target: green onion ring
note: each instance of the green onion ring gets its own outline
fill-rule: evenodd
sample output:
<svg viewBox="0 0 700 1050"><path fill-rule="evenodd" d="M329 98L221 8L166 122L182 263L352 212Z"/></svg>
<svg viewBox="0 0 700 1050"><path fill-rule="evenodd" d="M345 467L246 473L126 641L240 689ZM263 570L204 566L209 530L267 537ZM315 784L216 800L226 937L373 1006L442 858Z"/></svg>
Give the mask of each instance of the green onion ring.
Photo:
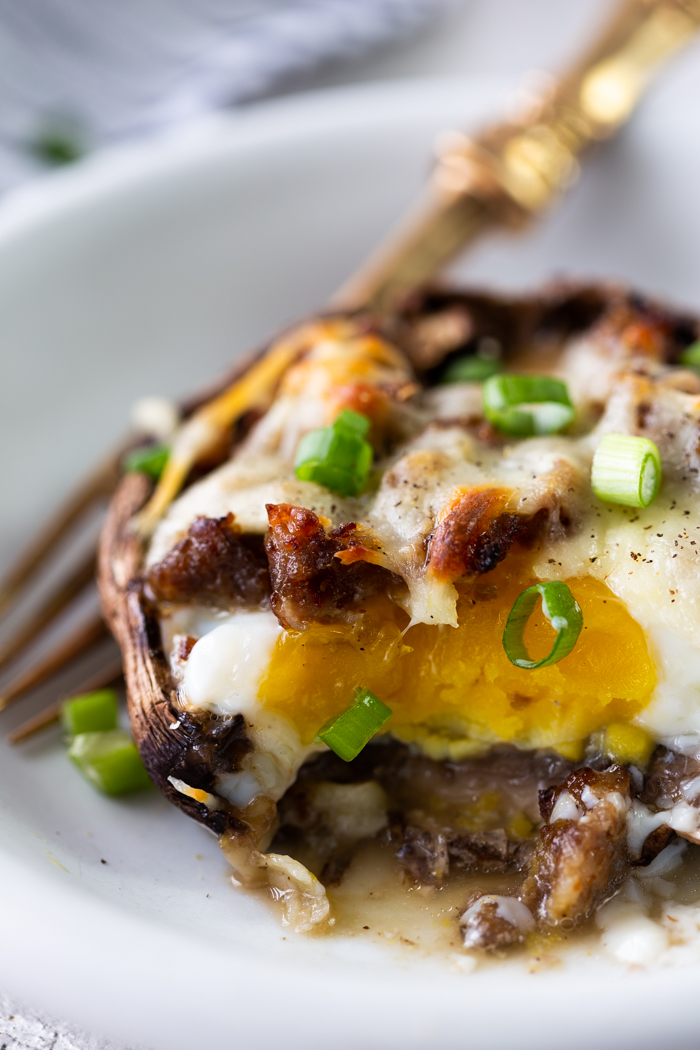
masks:
<svg viewBox="0 0 700 1050"><path fill-rule="evenodd" d="M486 418L499 430L508 435L522 437L551 434L561 430L573 420L575 414L565 382L550 376L520 375L496 375L485 380L483 388L483 407Z"/></svg>
<svg viewBox="0 0 700 1050"><path fill-rule="evenodd" d="M695 369L700 369L700 339L696 341L684 349L680 354L678 358L678 363Z"/></svg>
<svg viewBox="0 0 700 1050"><path fill-rule="evenodd" d="M82 733L114 730L118 727L118 698L114 689L103 689L70 698L63 702L61 710L61 722L69 740Z"/></svg>
<svg viewBox="0 0 700 1050"><path fill-rule="evenodd" d="M549 581L530 586L518 596L509 614L503 635L503 646L509 660L518 667L530 670L549 666L558 662L568 655L576 644L583 625L582 612L569 587L561 581ZM542 601L542 612L558 635L549 654L540 660L531 660L523 639L526 625L540 596Z"/></svg>
<svg viewBox="0 0 700 1050"><path fill-rule="evenodd" d="M439 380L441 384L466 383L482 383L492 376L501 372L502 367L498 359L481 355L477 353L458 357L451 361L444 370Z"/></svg>
<svg viewBox="0 0 700 1050"><path fill-rule="evenodd" d="M603 501L639 508L647 508L656 497L661 483L662 467L659 449L653 441L642 437L619 434L607 434L601 440L594 455L591 473L591 484L595 495Z"/></svg>
<svg viewBox="0 0 700 1050"><path fill-rule="evenodd" d="M361 493L367 482L373 458L373 447L365 438L371 424L370 420L362 414L346 408L332 425L307 432L299 441L294 464L296 476L301 480L315 482L344 497L356 496Z"/></svg>
<svg viewBox="0 0 700 1050"><path fill-rule="evenodd" d="M122 462L123 470L127 473L139 472L144 473L151 478L154 482L158 481L165 468L169 455L169 447L161 444L155 444L138 448L126 453Z"/></svg>
<svg viewBox="0 0 700 1050"><path fill-rule="evenodd" d="M328 721L318 732L316 740L324 743L342 759L347 762L352 761L363 749L372 737L379 731L392 715L392 710L367 689L359 687L355 692L353 705L344 712Z"/></svg>
<svg viewBox="0 0 700 1050"><path fill-rule="evenodd" d="M150 786L150 779L141 759L137 748L129 734L119 728L106 731L88 732L77 734L73 739L68 750L68 756L79 770L94 787L108 795L120 795Z"/></svg>

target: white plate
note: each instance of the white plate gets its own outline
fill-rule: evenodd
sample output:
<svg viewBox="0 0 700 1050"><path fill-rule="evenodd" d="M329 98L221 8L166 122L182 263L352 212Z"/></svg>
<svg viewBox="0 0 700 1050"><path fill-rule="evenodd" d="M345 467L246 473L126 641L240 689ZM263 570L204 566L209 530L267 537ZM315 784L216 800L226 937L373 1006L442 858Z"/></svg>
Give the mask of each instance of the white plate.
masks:
<svg viewBox="0 0 700 1050"><path fill-rule="evenodd" d="M281 325L323 302L415 194L425 174L433 135L444 126L477 126L496 109L502 90L494 83L453 81L356 88L262 106L242 117L208 122L168 141L103 157L5 202L0 209L0 344L3 356L0 423L4 463L1 550L6 562L67 487L122 432L132 398L147 393L175 394L189 390ZM127 1042L171 1050L253 1045L253 1040L307 1048L523 1047L608 1047L695 1046L697 969L629 973L597 956L577 958L576 965L529 975L518 963L463 974L445 960L380 950L367 941L300 938L281 929L263 903L232 890L214 838L159 798L108 801L90 791L69 766L59 741L54 736L17 750L3 749L0 771L0 987L33 1004ZM464 270L480 280L529 286L561 270L597 277L614 275L700 308L700 247L698 71L687 61L680 65L619 141L594 160L575 195L528 238L485 245Z"/></svg>

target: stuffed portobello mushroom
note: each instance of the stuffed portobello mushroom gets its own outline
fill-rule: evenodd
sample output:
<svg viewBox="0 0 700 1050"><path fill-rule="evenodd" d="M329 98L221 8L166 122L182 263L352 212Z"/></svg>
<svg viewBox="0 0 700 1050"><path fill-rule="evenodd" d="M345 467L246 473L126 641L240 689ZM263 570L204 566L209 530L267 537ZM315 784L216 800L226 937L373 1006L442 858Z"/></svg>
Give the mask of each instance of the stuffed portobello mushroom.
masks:
<svg viewBox="0 0 700 1050"><path fill-rule="evenodd" d="M466 949L502 949L541 934L580 926L677 838L700 842L700 392L698 322L616 286L554 286L533 297L513 299L442 289L417 292L389 322L361 315L317 318L285 334L185 418L157 483L141 472L125 474L112 504L101 542L100 585L104 612L123 652L132 729L148 773L169 800L216 833L238 881L268 888L295 930L322 928L334 920L327 890L340 884L365 843L378 840L404 878L416 886L437 887L467 871L476 876L458 919ZM498 873L506 891L489 892Z"/></svg>

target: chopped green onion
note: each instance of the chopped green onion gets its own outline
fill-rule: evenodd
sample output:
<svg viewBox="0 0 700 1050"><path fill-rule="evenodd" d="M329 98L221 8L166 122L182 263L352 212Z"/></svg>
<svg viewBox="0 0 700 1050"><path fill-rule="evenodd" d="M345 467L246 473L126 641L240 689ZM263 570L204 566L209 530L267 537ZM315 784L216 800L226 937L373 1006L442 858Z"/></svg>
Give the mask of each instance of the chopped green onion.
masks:
<svg viewBox="0 0 700 1050"><path fill-rule="evenodd" d="M635 507L648 507L656 497L661 483L662 469L659 449L653 441L641 437L618 434L607 434L601 440L594 455L591 474L591 482L594 493L603 501Z"/></svg>
<svg viewBox="0 0 700 1050"><path fill-rule="evenodd" d="M494 375L485 381L483 391L483 406L486 417L496 428L509 435L518 436L544 435L559 431L574 419L574 411L565 382L549 376L513 375Z"/></svg>
<svg viewBox="0 0 700 1050"><path fill-rule="evenodd" d="M85 777L98 789L108 795L120 795L149 786L150 781L135 744L127 733L119 729L103 732L90 732L78 734L73 740L68 751L69 757Z"/></svg>
<svg viewBox="0 0 700 1050"><path fill-rule="evenodd" d="M349 410L344 410L332 425L311 431L303 436L299 443L294 464L296 475L300 480L313 481L345 497L358 495L366 485L373 457L373 450L365 436L370 427L370 420L362 414Z"/></svg>
<svg viewBox="0 0 700 1050"><path fill-rule="evenodd" d="M582 611L567 585L560 581L549 581L526 588L517 598L509 614L503 636L503 646L509 660L518 667L531 670L548 666L558 662L570 653L575 646L583 625ZM540 596L542 601L542 612L557 633L554 644L549 654L540 660L531 659L524 642L525 627Z"/></svg>
<svg viewBox="0 0 700 1050"><path fill-rule="evenodd" d="M371 422L367 416L349 409L345 409L340 414L335 421L333 425L335 428L339 428L351 431L360 437L364 437L370 430Z"/></svg>
<svg viewBox="0 0 700 1050"><path fill-rule="evenodd" d="M440 377L440 382L444 384L458 383L462 382L481 383L490 377L501 372L501 364L496 358L483 356L479 354L472 354L458 357L449 363Z"/></svg>
<svg viewBox="0 0 700 1050"><path fill-rule="evenodd" d="M115 691L111 689L104 689L69 699L63 704L61 714L61 721L68 737L72 738L79 734L92 732L112 730L117 728L118 703Z"/></svg>
<svg viewBox="0 0 700 1050"><path fill-rule="evenodd" d="M141 472L147 474L153 481L158 481L165 467L169 454L168 446L156 444L134 450L126 454L123 459L122 464L124 471L128 473L135 472Z"/></svg>
<svg viewBox="0 0 700 1050"><path fill-rule="evenodd" d="M30 150L38 159L50 165L61 166L75 162L83 156L85 152L84 146L73 130L66 127L62 129L56 128L47 128L40 132L33 141L29 143Z"/></svg>
<svg viewBox="0 0 700 1050"><path fill-rule="evenodd" d="M363 749L372 737L379 731L392 715L392 710L367 689L357 688L352 706L343 713L328 721L318 732L317 739L323 742L342 759L347 762L352 761Z"/></svg>
<svg viewBox="0 0 700 1050"><path fill-rule="evenodd" d="M679 356L678 361L679 363L693 368L700 369L700 338L683 350Z"/></svg>

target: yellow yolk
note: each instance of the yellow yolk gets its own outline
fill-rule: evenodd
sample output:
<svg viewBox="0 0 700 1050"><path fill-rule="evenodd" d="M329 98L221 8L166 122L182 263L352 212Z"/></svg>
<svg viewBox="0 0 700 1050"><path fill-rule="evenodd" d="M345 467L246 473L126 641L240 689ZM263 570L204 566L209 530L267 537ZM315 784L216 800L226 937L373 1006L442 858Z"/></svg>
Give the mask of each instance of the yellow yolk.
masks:
<svg viewBox="0 0 700 1050"><path fill-rule="evenodd" d="M654 739L640 727L624 723L607 725L603 739L603 750L615 761L625 765L633 764L641 768L646 766L656 745Z"/></svg>
<svg viewBox="0 0 700 1050"><path fill-rule="evenodd" d="M584 626L574 650L556 665L529 671L511 665L502 647L502 636L508 612L521 591L535 582L524 564L513 559L462 592L458 605L459 628L418 624L403 632L409 619L384 597L373 600L355 626L316 625L303 632L287 631L279 640L259 693L263 705L283 711L296 725L304 743L310 744L321 725L350 706L356 686L368 687L394 711L386 729L403 741L416 741L431 757L456 759L496 741L508 741L524 747L553 747L568 757L579 758L588 735L611 724L625 724L649 702L656 686L656 673L643 630L606 586L588 577L566 581L582 609ZM555 634L537 607L525 631L525 642L535 659L549 652Z"/></svg>

